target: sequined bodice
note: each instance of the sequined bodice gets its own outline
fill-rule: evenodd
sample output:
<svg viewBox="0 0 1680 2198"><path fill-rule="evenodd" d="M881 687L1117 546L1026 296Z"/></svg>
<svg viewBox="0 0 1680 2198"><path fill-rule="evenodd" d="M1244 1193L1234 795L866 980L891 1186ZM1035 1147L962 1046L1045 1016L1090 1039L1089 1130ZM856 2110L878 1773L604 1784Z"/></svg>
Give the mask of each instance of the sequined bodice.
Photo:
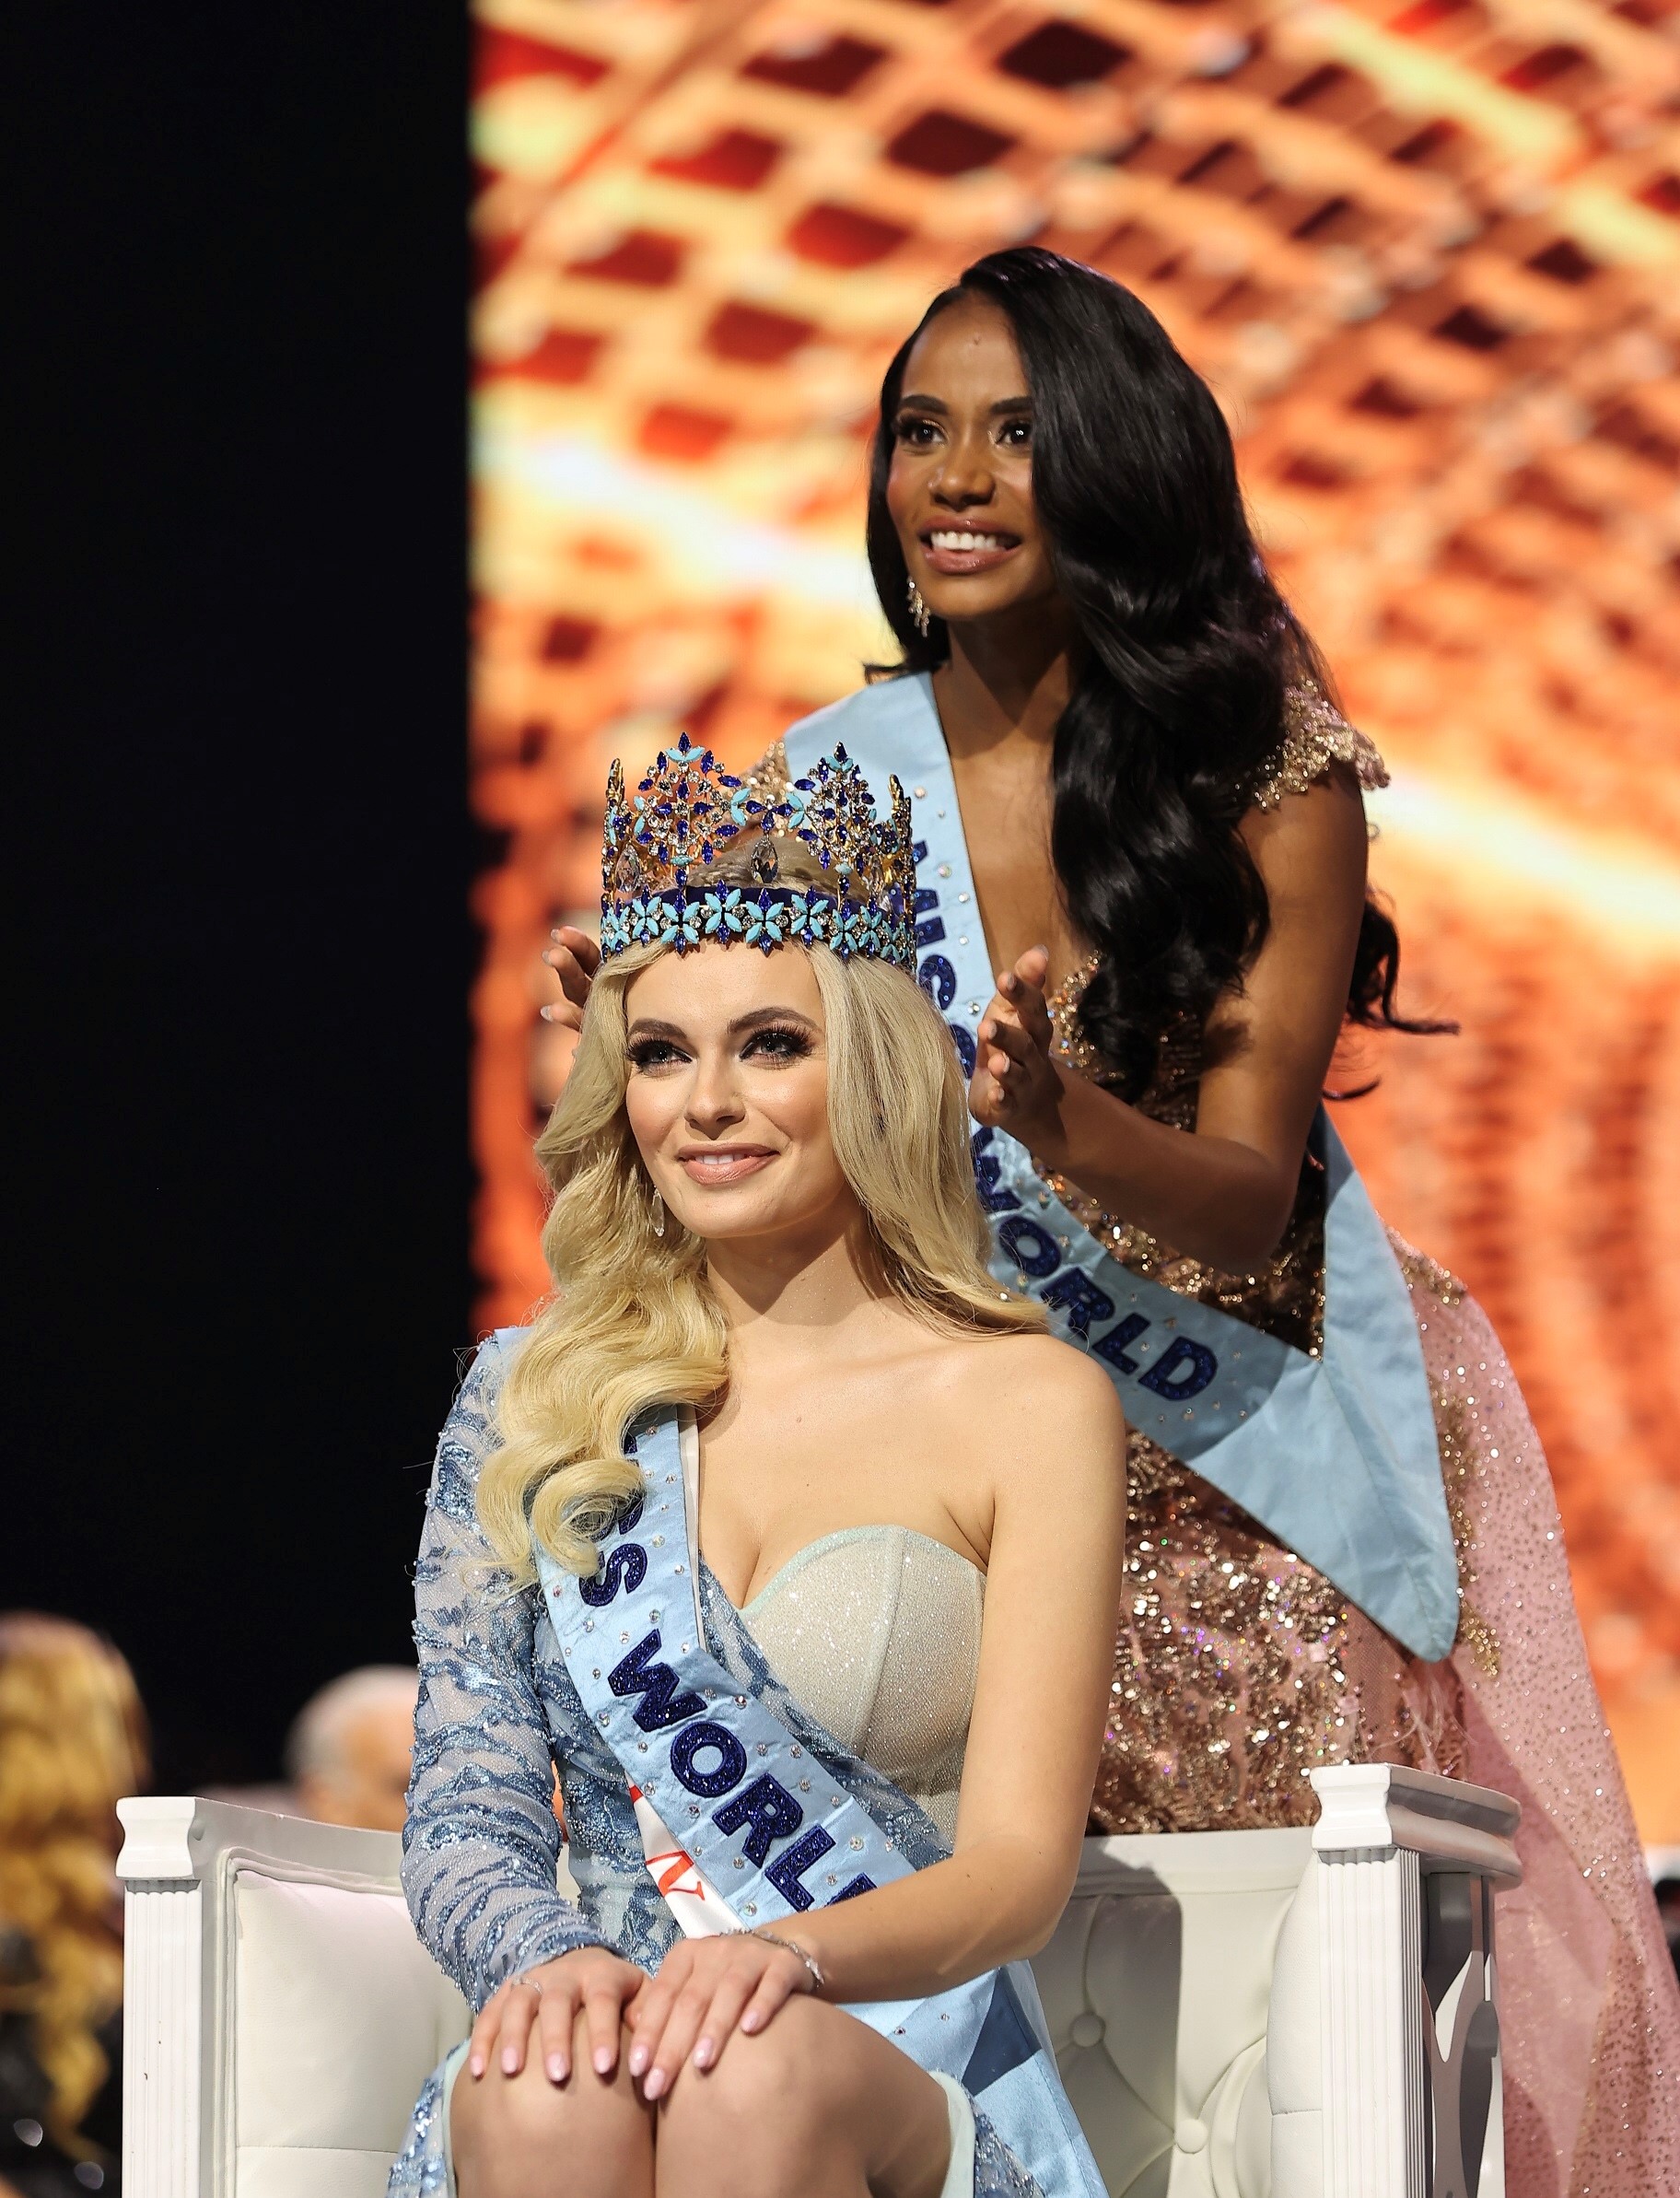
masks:
<svg viewBox="0 0 1680 2198"><path fill-rule="evenodd" d="M826 1536L799 1553L745 1606L741 1613L776 1677L804 1709L841 1743L919 1803L949 1842L952 1837L974 1688L984 1596L984 1576L975 1566L937 1540L899 1526L866 1526Z"/></svg>
<svg viewBox="0 0 1680 2198"><path fill-rule="evenodd" d="M1108 1724L1092 1803L1093 1827L1110 1833L1264 1828L1315 1820L1312 1770L1345 1760L1381 1760L1448 1773L1459 1769L1463 1742L1454 1681L1403 1652L1323 1575L1193 1469L1135 1428L1127 1440L1126 1575ZM1045 1169L1045 1181L1123 1265L1316 1356L1323 1345L1325 1170L1310 1140L1289 1220L1274 1255L1254 1274L1226 1273L1178 1254ZM1202 1065L1201 1032L1186 1025L1168 1033L1139 1110L1185 1130L1194 1128ZM1049 1002L1059 1055L1093 1081L1108 1081L1102 1062L1080 1034L1077 1008L1096 963L1076 973Z"/></svg>

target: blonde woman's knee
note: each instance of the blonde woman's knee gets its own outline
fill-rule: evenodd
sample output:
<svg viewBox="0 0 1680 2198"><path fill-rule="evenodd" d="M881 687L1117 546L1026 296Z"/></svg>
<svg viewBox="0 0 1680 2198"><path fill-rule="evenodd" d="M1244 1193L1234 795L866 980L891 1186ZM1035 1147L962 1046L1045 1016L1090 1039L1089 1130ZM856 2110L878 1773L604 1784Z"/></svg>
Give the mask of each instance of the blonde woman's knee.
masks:
<svg viewBox="0 0 1680 2198"><path fill-rule="evenodd" d="M684 2068L668 2101L661 2102L658 2141L661 2193L681 2192L683 2198L932 2198L939 2187L949 2149L943 2094L916 2064L840 2009L798 1997L783 2006L762 2034L733 2033L715 2066L705 2073Z"/></svg>
<svg viewBox="0 0 1680 2198"><path fill-rule="evenodd" d="M564 2085L554 2084L532 2054L517 2075L506 2075L494 2064L476 2079L463 2069L454 2086L450 2102L450 2145L459 2198L653 2198L652 2118L628 2076L629 2032L622 2032L618 2067L606 2080L592 2073L581 2017L574 2042L573 2072Z"/></svg>

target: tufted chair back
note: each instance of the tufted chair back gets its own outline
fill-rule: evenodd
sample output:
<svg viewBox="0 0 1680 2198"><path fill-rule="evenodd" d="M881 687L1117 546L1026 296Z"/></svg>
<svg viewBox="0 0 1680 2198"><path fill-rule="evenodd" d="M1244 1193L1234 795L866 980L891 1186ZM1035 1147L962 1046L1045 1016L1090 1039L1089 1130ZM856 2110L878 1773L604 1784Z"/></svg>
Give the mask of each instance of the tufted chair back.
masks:
<svg viewBox="0 0 1680 2198"><path fill-rule="evenodd" d="M1112 2198L1266 2198L1271 2186L1272 2111L1267 2090L1266 2044L1273 1979L1279 1935L1304 1874L1313 1868L1311 1831L1306 1830L1088 1840L1074 1895L1053 1940L1033 1963L1061 2073Z"/></svg>

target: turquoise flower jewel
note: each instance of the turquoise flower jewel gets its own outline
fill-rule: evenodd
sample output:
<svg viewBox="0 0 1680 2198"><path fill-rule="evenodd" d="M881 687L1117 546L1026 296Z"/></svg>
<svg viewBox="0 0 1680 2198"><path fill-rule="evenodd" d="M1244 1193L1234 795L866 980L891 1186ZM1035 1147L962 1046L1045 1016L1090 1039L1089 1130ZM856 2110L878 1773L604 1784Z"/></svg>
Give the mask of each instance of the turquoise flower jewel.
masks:
<svg viewBox="0 0 1680 2198"><path fill-rule="evenodd" d="M824 894L810 892L799 895L794 905L799 919L796 935L811 944L828 944L837 923L837 910L832 898Z"/></svg>
<svg viewBox="0 0 1680 2198"><path fill-rule="evenodd" d="M748 904L745 940L749 945L758 945L764 953L787 942L788 910L785 905L770 901L767 894L761 894L759 901Z"/></svg>
<svg viewBox="0 0 1680 2198"><path fill-rule="evenodd" d="M835 941L843 954L859 953L867 955L874 953L878 942L878 929L876 913L872 907L848 907L837 927L840 938Z"/></svg>
<svg viewBox="0 0 1680 2198"><path fill-rule="evenodd" d="M658 894L652 894L632 899L624 913L626 925L633 941L637 944L659 941L664 929L665 913L663 903Z"/></svg>
<svg viewBox="0 0 1680 2198"><path fill-rule="evenodd" d="M679 954L685 953L688 947L701 945L704 916L703 905L696 903L678 903L673 897L665 900L666 922L659 934L660 943L674 946Z"/></svg>
<svg viewBox="0 0 1680 2198"><path fill-rule="evenodd" d="M601 944L603 954L612 955L624 951L632 942L625 912L609 904L603 907L601 924Z"/></svg>
<svg viewBox="0 0 1680 2198"><path fill-rule="evenodd" d="M704 918L703 928L706 937L739 937L743 929L744 920L741 892L736 887L722 894L715 891L706 894L702 906Z"/></svg>

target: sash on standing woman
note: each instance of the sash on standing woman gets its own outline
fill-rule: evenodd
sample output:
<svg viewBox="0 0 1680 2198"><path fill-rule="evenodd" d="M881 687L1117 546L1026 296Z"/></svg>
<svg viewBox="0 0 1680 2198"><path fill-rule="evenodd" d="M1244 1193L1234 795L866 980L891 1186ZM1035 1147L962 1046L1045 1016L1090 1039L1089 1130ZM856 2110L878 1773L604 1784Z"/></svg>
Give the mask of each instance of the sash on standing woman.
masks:
<svg viewBox="0 0 1680 2198"><path fill-rule="evenodd" d="M821 1762L707 1646L699 1595L697 1442L691 1419L670 1408L633 1444L647 1491L602 1539L601 1570L582 1581L535 1551L546 1610L583 1706L623 1767L633 1789L649 1873L686 1936L750 1929L846 1900L911 1874L914 1868L858 1798L839 1745ZM930 2072L960 2080L1047 2198L1103 2198L1101 2178L1058 2080L1030 1969L1019 1961L935 1996L847 2008Z"/></svg>
<svg viewBox="0 0 1680 2198"><path fill-rule="evenodd" d="M1326 1169L1324 1304L1321 1350L1314 1356L1124 1267L1049 1189L1025 1147L1005 1131L977 1125L973 1140L976 1184L994 1234L993 1273L1044 1300L1059 1333L1100 1359L1120 1393L1128 1421L1199 1473L1332 1582L1403 1646L1430 1661L1451 1653L1458 1624L1458 1579L1428 1379L1407 1289L1386 1235L1346 1151L1321 1107L1318 1121ZM928 673L880 682L799 722L785 738L789 772L797 779L839 742L877 789L894 772L912 796L916 828L917 980L947 1019L966 1073L974 1073L977 1024L995 991L951 766Z"/></svg>

